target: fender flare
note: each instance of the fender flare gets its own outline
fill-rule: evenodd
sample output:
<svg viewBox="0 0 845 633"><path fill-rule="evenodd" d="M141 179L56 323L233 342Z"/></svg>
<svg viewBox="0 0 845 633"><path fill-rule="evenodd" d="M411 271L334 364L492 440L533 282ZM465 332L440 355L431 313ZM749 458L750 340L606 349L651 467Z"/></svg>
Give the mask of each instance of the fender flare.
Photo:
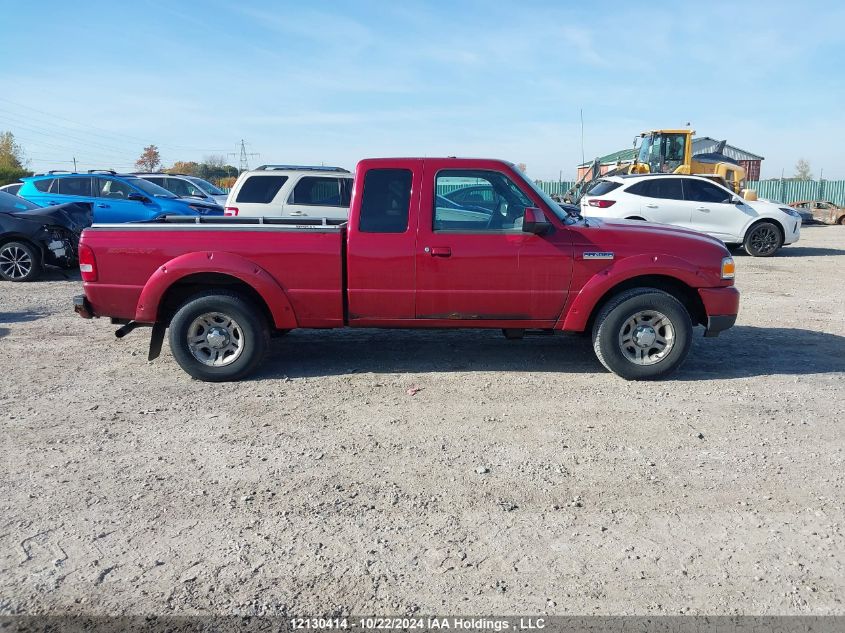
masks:
<svg viewBox="0 0 845 633"><path fill-rule="evenodd" d="M183 254L161 265L150 277L143 288L136 307L135 320L144 323L156 323L160 303L167 290L184 277L200 273L215 273L231 276L249 285L257 294L263 298L269 309L277 329L294 329L298 325L293 307L285 291L270 274L253 262L237 254L220 251L203 251Z"/></svg>
<svg viewBox="0 0 845 633"><path fill-rule="evenodd" d="M595 307L615 286L635 277L654 276L669 277L694 289L703 286L699 269L686 260L670 255L642 254L626 258L605 268L593 275L575 296L571 297L567 307L555 325L555 329L580 332L584 330Z"/></svg>

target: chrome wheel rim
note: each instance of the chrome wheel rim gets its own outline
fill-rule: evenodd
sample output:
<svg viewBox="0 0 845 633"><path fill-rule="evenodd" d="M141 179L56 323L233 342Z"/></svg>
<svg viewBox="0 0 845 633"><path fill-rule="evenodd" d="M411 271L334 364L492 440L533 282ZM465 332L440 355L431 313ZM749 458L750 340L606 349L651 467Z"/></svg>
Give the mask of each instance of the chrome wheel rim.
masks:
<svg viewBox="0 0 845 633"><path fill-rule="evenodd" d="M675 342L675 332L674 327L669 318L662 313L654 310L642 310L626 319L619 331L618 341L621 352L626 359L635 364L645 366L653 365L663 360L673 349Z"/></svg>
<svg viewBox="0 0 845 633"><path fill-rule="evenodd" d="M18 246L10 246L0 250L0 270L6 278L15 279L20 279L25 277L31 272L33 263L31 258L27 251Z"/></svg>
<svg viewBox="0 0 845 633"><path fill-rule="evenodd" d="M767 226L762 226L755 229L750 236L750 244L752 249L759 254L768 254L774 251L777 246L778 238L777 231L773 227Z"/></svg>
<svg viewBox="0 0 845 633"><path fill-rule="evenodd" d="M207 366L222 367L230 365L238 359L243 351L244 341L242 328L234 319L225 314L217 312L210 312L198 316L190 325L187 332L187 343L190 351L195 359Z"/></svg>

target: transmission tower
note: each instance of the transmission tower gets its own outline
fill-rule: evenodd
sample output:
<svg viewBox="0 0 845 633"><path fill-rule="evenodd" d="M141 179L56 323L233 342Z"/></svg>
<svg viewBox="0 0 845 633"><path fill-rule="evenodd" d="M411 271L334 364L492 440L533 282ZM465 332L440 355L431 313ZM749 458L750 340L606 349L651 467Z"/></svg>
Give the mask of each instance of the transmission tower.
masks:
<svg viewBox="0 0 845 633"><path fill-rule="evenodd" d="M249 170L248 158L253 157L258 157L260 153L247 153L245 141L241 139L239 153L229 153L229 156L233 157L238 156L240 161L239 166L239 173L241 173Z"/></svg>

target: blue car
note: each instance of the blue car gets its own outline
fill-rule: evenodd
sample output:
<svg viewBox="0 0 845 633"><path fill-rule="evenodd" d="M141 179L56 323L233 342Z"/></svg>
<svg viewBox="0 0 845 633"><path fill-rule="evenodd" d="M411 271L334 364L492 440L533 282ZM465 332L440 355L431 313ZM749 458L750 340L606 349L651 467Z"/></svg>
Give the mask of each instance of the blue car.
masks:
<svg viewBox="0 0 845 633"><path fill-rule="evenodd" d="M73 202L89 202L93 204L95 223L118 223L150 220L166 215L224 215L224 209L219 205L198 200L182 199L159 186L133 175L119 174L113 171L93 170L86 173L52 172L22 179L23 183L17 195L41 206L49 206Z"/></svg>

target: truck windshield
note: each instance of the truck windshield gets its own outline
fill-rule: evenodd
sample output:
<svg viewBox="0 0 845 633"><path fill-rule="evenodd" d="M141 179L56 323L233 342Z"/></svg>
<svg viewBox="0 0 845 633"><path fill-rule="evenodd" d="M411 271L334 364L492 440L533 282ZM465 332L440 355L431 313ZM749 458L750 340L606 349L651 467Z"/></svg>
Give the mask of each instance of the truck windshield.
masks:
<svg viewBox="0 0 845 633"><path fill-rule="evenodd" d="M535 183L528 178L520 169L515 168L514 171L522 181L542 199L550 210L562 221L566 221L570 217L563 209L560 204L555 201Z"/></svg>

